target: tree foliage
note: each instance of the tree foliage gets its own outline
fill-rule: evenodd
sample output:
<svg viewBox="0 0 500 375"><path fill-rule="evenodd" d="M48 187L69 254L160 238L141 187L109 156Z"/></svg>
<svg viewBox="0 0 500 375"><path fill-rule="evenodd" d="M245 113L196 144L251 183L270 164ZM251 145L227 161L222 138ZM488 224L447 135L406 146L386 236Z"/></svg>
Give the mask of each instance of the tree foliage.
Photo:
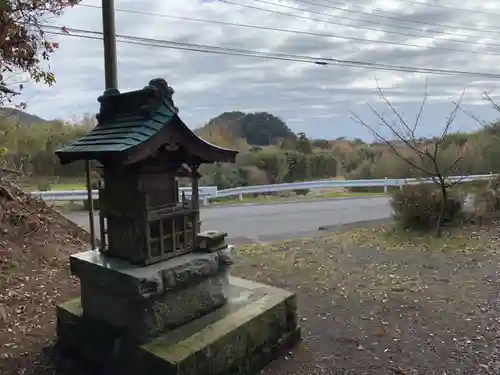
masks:
<svg viewBox="0 0 500 375"><path fill-rule="evenodd" d="M243 117L241 121L241 137L245 139L249 144L256 145L269 145L276 144L277 139L282 138L295 138L294 134L282 119L266 112L260 112L256 113L250 113Z"/></svg>
<svg viewBox="0 0 500 375"><path fill-rule="evenodd" d="M314 151L313 150L311 143L308 138L306 134L302 132L301 132L297 134L298 137L296 141L296 150L299 152L306 154L310 154Z"/></svg>
<svg viewBox="0 0 500 375"><path fill-rule="evenodd" d="M278 117L266 112L248 113L237 111L225 112L215 118L211 119L204 127L198 130L198 134L202 136L213 133L222 132L233 138L243 138L248 144L256 146L265 146L277 144L279 139L294 139L296 136L290 129L283 120Z"/></svg>
<svg viewBox="0 0 500 375"><path fill-rule="evenodd" d="M275 146L251 146L242 138L233 136L231 125L224 122L225 126L205 127L197 131L200 136L217 145L240 150L235 164L202 165L202 184L216 185L221 189L248 185L291 182L329 178L340 176L350 179L429 177L428 173L422 173L421 166L432 173L430 162L420 163L418 153L431 153L438 146L438 163L440 167L453 165L450 171L442 176L495 173L500 172L500 137L493 136L486 128L473 133L448 133L428 140L415 137L404 138L418 149L414 150L395 136L387 142L379 140L371 143L341 139L322 142L326 148L319 147L304 134L278 140ZM20 115L0 120L0 153L0 169L18 171L33 177L52 180L61 177L83 178L83 165L78 163L62 166L53 153L56 149L73 141L89 131L96 123L90 116L77 124L58 121L35 123L36 118ZM234 119L246 114L241 113L226 113L226 119ZM27 123L22 119L30 119Z"/></svg>
<svg viewBox="0 0 500 375"><path fill-rule="evenodd" d="M1 0L0 5L0 104L10 100L12 96L20 92L23 88L23 83L14 88L8 86L8 79L20 73L27 73L32 80L50 85L55 82L54 74L42 67L42 62L48 60L58 47L58 43L48 40L42 28L43 23L48 17L60 15L64 9L76 4L81 0Z"/></svg>
<svg viewBox="0 0 500 375"><path fill-rule="evenodd" d="M89 132L94 125L94 121L90 118L84 119L81 123L77 124L66 123L61 121L46 122L42 124L31 125L27 125L18 121L16 117L10 117L5 119L0 120L0 147L6 150L3 156L3 161L8 167L22 172L27 175L36 176L56 176L61 175L76 176L80 176L83 170L81 164L75 163L79 166L61 166L54 153L59 148L71 142Z"/></svg>
<svg viewBox="0 0 500 375"><path fill-rule="evenodd" d="M311 142L313 147L318 148L325 150L330 149L331 147L330 143L328 140L324 139L315 139Z"/></svg>

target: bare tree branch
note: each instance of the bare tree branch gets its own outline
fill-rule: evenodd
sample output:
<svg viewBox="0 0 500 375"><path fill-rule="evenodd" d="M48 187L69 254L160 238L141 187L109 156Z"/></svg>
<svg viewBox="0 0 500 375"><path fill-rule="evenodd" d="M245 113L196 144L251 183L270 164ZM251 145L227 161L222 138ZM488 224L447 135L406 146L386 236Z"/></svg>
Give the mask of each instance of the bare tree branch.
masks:
<svg viewBox="0 0 500 375"><path fill-rule="evenodd" d="M490 123L480 118L476 114L471 111L466 110L459 105L459 110L473 120L487 131L490 133L500 137L500 127L495 123ZM486 90L483 94L483 99L487 101L491 106L495 110L500 113L500 105L498 105Z"/></svg>
<svg viewBox="0 0 500 375"><path fill-rule="evenodd" d="M363 120L357 115L351 111L351 115L352 115L351 119L356 122L362 125L366 128L379 140L387 145L390 149L392 153L418 170L425 173L426 171L418 165L402 155L392 142L384 138L384 137L371 127ZM391 129L395 135L399 135L385 120L377 111L370 107L374 111L377 116L382 119L384 125ZM410 147L412 146L407 144L405 139L401 140Z"/></svg>
<svg viewBox="0 0 500 375"><path fill-rule="evenodd" d="M23 174L19 171L8 168L0 167L0 172L12 174L19 175Z"/></svg>
<svg viewBox="0 0 500 375"><path fill-rule="evenodd" d="M442 196L441 209L436 227L436 235L440 236L446 207L448 203L448 190L454 187L459 181L449 182L449 176L463 158L459 155L446 165L441 156L443 149L443 144L453 125L460 110L465 91L463 91L458 101L454 103L454 108L449 114L439 136L434 139L431 147L418 139L416 132L421 120L424 108L427 101L427 83L424 96L413 124L408 123L403 116L383 93L377 81L377 93L382 102L389 108L391 113L396 118L395 122L388 120L383 113L379 112L372 105L368 106L381 125L390 130L393 136L410 154L402 152L401 147L395 142L385 137L372 126L351 111L352 120L362 125L376 138L386 144L394 155L422 174L424 178L432 181L438 186Z"/></svg>
<svg viewBox="0 0 500 375"><path fill-rule="evenodd" d="M492 98L489 93L485 91L483 94L484 99L486 99L493 108L499 112L500 112L500 105L495 102Z"/></svg>

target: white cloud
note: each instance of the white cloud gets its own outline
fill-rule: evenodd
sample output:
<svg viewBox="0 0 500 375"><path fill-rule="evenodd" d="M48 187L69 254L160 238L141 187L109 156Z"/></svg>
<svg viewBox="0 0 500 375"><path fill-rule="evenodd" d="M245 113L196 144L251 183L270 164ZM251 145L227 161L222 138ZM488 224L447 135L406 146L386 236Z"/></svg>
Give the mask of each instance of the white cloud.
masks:
<svg viewBox="0 0 500 375"><path fill-rule="evenodd" d="M159 16L116 12L117 33L131 36L235 48L419 67L500 73L500 56L486 53L500 53L499 47L481 45L473 43L500 44L499 35L486 30L496 25L494 12L500 13L500 2L491 0L465 4L470 9L491 10L492 15L421 5L401 0L352 0L343 8L371 13L365 15L309 5L297 0L265 0L308 10L303 12L247 0L231 0L238 3L331 22L320 22L232 5L218 1L184 0L115 0L116 8L174 16L189 17L326 34L347 38L360 38L418 45L422 48L349 40L324 36L316 36L188 21ZM366 136L366 132L350 120L350 109L362 116L370 115L365 103L378 104L374 77L397 107L409 115L417 110L427 82L429 97L423 132L439 131L435 124L442 123L451 103L465 88L464 104L483 118L491 119L496 115L481 98L483 91L497 88L499 80L479 77L458 77L382 71L341 66L321 66L289 61L277 61L158 48L118 43L118 87L123 91L143 88L151 78L163 77L174 87L176 104L192 127L199 126L223 111L240 110L268 111L283 118L294 131L304 131L312 137ZM26 91L30 111L45 118L68 118L98 111L97 98L104 89L102 41L54 36L60 43L60 49L50 62L58 83L52 88L30 85ZM100 9L77 6L50 23L77 29L102 31ZM403 19L399 20L376 17L382 10L393 12L384 14ZM414 20L450 26L445 27L406 22L401 20ZM456 1L434 1L428 4L455 6ZM98 0L84 0L82 4L99 5ZM395 34L390 31L418 35L414 37ZM311 3L329 4L321 0L307 0ZM363 21L379 21L382 25L363 23ZM471 36L444 35L437 31ZM476 127L469 120L466 129ZM457 43L452 40L463 40L471 43ZM469 28L486 29L483 33ZM407 26L407 31L393 26ZM463 50L454 52L439 48ZM375 32L364 28L385 30ZM331 2L338 6L343 2Z"/></svg>

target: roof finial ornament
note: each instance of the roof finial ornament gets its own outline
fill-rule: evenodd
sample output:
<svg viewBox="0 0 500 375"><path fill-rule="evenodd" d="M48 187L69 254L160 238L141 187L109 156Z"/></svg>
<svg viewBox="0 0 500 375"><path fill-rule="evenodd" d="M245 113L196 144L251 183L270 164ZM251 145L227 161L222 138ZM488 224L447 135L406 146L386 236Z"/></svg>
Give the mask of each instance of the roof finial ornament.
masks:
<svg viewBox="0 0 500 375"><path fill-rule="evenodd" d="M116 88L108 88L103 92L103 96L116 95L120 94L120 91Z"/></svg>
<svg viewBox="0 0 500 375"><path fill-rule="evenodd" d="M168 83L165 79L161 78L157 78L151 80L148 85L154 87L159 90L164 97L167 102L171 106L175 113L178 113L178 109L175 105L173 99L173 95L175 91L172 87L168 85Z"/></svg>

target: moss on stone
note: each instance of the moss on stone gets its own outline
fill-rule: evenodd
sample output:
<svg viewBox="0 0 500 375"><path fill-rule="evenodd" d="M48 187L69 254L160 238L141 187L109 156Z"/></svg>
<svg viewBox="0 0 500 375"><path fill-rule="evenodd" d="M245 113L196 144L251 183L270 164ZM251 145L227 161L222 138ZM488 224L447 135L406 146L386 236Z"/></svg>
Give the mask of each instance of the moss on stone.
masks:
<svg viewBox="0 0 500 375"><path fill-rule="evenodd" d="M289 321L297 322L297 318L289 315L296 315L296 304L294 294L264 285L239 279L231 278L233 302L229 302L226 306L175 330L166 333L144 345L132 347L120 331L103 323L88 319L83 315L79 299L69 301L57 307L59 343L72 355L95 363L99 366L112 367L124 372L178 374L188 375L231 374L245 375L254 373L264 365L276 357L280 350L287 349L300 339L300 330ZM246 295L243 299L234 298L239 295Z"/></svg>

